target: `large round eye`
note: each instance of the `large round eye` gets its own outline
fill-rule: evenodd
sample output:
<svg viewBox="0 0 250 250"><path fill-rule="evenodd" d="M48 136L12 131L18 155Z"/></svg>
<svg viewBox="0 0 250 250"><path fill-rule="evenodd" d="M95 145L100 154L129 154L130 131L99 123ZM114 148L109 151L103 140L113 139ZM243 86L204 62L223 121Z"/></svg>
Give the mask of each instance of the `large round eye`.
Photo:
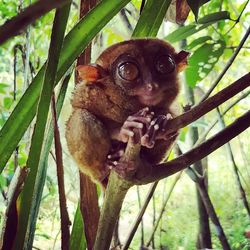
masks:
<svg viewBox="0 0 250 250"><path fill-rule="evenodd" d="M139 70L137 65L131 62L126 62L118 66L118 70L119 76L125 80L130 81L132 81L139 77Z"/></svg>
<svg viewBox="0 0 250 250"><path fill-rule="evenodd" d="M159 73L163 74L167 74L172 73L175 69L175 63L173 59L168 55L164 55L160 57L159 57L156 63L156 69Z"/></svg>

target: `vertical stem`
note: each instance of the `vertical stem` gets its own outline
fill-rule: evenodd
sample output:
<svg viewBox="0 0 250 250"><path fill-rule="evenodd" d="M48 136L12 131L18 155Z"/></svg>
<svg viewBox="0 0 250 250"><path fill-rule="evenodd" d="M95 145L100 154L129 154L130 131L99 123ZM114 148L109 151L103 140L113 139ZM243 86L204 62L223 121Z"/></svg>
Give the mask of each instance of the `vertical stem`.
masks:
<svg viewBox="0 0 250 250"><path fill-rule="evenodd" d="M209 225L209 218L197 188L196 189L197 196L197 200L199 219L199 229L197 241L197 248L212 248L211 235ZM189 131L190 149L196 143L199 138L199 132L197 127L190 127ZM191 88L186 84L184 84L185 88L186 102L192 105L196 104L195 103L195 101L193 89ZM199 161L194 163L194 168L202 177L204 173L204 172L202 163L203 162ZM205 180L205 178L200 181L203 181L205 186L206 185Z"/></svg>
<svg viewBox="0 0 250 250"><path fill-rule="evenodd" d="M229 157L233 167L233 171L235 175L236 179L236 183L244 205L246 210L247 210L248 215L250 218L250 208L247 199L246 193L243 187L240 179L239 172L233 153L230 143L228 142L226 145ZM221 115L219 108L217 108L217 111L222 128L223 130L226 126L225 125L225 122L222 116Z"/></svg>
<svg viewBox="0 0 250 250"><path fill-rule="evenodd" d="M98 224L100 213L98 203L98 196L96 186L90 179L89 177L79 171L80 179L80 208L84 223L84 231L86 239L88 249L92 250L94 245ZM79 17L81 18L85 16L90 10L92 8L97 4L97 0L80 0L80 10ZM81 55L77 59L77 65L89 64L91 61L91 49L92 43L90 43Z"/></svg>
<svg viewBox="0 0 250 250"><path fill-rule="evenodd" d="M216 230L216 233L220 241L223 248L223 250L231 250L231 248L227 240L226 236L218 218L212 203L208 194L207 189L204 183L205 182L200 182L196 185L198 189L204 205L205 205L207 212L208 213L210 218L214 225Z"/></svg>
<svg viewBox="0 0 250 250"><path fill-rule="evenodd" d="M71 224L68 213L67 208L67 203L65 191L64 176L64 170L62 154L62 147L61 143L59 130L57 122L56 105L55 100L55 96L53 93L52 100L52 115L54 126L54 134L55 152L56 156L57 178L58 182L59 198L60 209L61 221L61 249L64 250L68 250L69 248L69 243L70 235L69 228Z"/></svg>
<svg viewBox="0 0 250 250"><path fill-rule="evenodd" d="M144 244L144 232L143 217L141 220L141 246L145 245ZM140 191L139 186L137 186L137 193L139 208L140 211L142 206L141 203Z"/></svg>
<svg viewBox="0 0 250 250"><path fill-rule="evenodd" d="M116 172L112 171L110 175L107 189L105 193L105 198L104 203L102 208L97 232L96 239L94 246L94 250L108 250L110 246L113 233L122 205L123 201L128 190L131 186L130 183L120 178Z"/></svg>

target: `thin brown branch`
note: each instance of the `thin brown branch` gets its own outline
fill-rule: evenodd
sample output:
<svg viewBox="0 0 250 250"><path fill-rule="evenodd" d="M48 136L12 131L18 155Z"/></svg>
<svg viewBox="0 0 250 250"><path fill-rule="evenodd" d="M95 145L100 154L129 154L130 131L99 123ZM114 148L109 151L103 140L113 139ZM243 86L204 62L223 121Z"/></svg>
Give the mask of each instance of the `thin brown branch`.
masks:
<svg viewBox="0 0 250 250"><path fill-rule="evenodd" d="M62 148L60 139L60 135L58 127L57 120L55 98L54 94L53 93L52 100L52 113L54 126L54 130L55 152L56 156L57 176L58 181L59 197L60 208L61 220L61 249L64 250L68 250L69 248L69 243L70 235L69 228L71 224L68 213L67 208L67 204L65 192L64 181L63 159L62 158Z"/></svg>
<svg viewBox="0 0 250 250"><path fill-rule="evenodd" d="M145 170L145 165L143 169L140 168L137 174L140 177L141 171L147 171L149 175L133 180L138 184L144 184L160 180L176 173L184 169L188 166L193 164L193 163L202 159L207 156L220 147L238 135L245 130L250 126L250 111L249 111L234 122L226 128L195 148L187 152L181 156L177 158L166 163L160 164L156 166L150 167Z"/></svg>
<svg viewBox="0 0 250 250"><path fill-rule="evenodd" d="M86 239L88 249L93 249L94 244L96 236L99 218L100 216L100 212L98 204L98 195L97 193L96 184L92 182L88 176L83 173L79 171L80 183L80 208L84 223L84 232ZM83 17L97 4L97 0L80 0L80 9L79 18ZM84 51L77 59L77 65L89 64L91 60L91 42ZM76 80L75 84L78 82Z"/></svg>
<svg viewBox="0 0 250 250"><path fill-rule="evenodd" d="M250 219L250 209L247 198L246 193L242 185L241 181L238 167L236 163L236 162L230 142L226 144L227 150L229 152L227 152L231 163L233 167L233 171L235 176L237 186L239 190L240 196L241 194L241 199L246 210L248 214L248 215ZM226 127L224 119L220 111L218 107L217 110L221 126L224 129Z"/></svg>
<svg viewBox="0 0 250 250"><path fill-rule="evenodd" d="M212 122L210 123L208 128L199 136L199 138L194 145L195 146L196 146L203 142L209 133L214 127L218 122L218 118L216 119ZM250 94L250 91L243 93L240 97L233 102L223 111L221 115L223 116L239 102L245 98Z"/></svg>
<svg viewBox="0 0 250 250"><path fill-rule="evenodd" d="M53 9L64 5L65 4L71 2L68 0L40 0L30 6L18 15L9 20L3 25L0 28L0 44L1 44L10 38L21 33L23 30L25 28L30 24L34 22L34 21L48 12Z"/></svg>
<svg viewBox="0 0 250 250"><path fill-rule="evenodd" d="M195 106L191 109L183 114L177 117L172 120L170 120L166 128L167 133L171 133L179 129L184 127L194 121L198 119L213 109L217 107L237 94L242 91L246 88L250 86L250 73L248 73L227 87L208 99L201 103Z"/></svg>
<svg viewBox="0 0 250 250"><path fill-rule="evenodd" d="M204 181L200 181L202 182L197 183L197 187L200 195L202 199L204 205L208 214L216 229L218 237L222 246L223 250L231 250L231 248L228 242L227 238L225 234L222 226L217 215L211 200L208 194L207 188Z"/></svg>
<svg viewBox="0 0 250 250"><path fill-rule="evenodd" d="M223 71L219 75L215 81L211 86L210 88L205 95L201 98L200 102L204 102L212 92L218 84L232 64L242 48L250 33L250 26L247 31L241 41L237 48L234 52L232 56L228 61Z"/></svg>
<svg viewBox="0 0 250 250"><path fill-rule="evenodd" d="M233 26L225 33L227 35L236 25L236 24L240 22L241 17L243 14L243 13L245 10L249 2L249 0L247 0L241 12L236 20L233 20L234 22ZM244 24L243 26L245 27Z"/></svg>

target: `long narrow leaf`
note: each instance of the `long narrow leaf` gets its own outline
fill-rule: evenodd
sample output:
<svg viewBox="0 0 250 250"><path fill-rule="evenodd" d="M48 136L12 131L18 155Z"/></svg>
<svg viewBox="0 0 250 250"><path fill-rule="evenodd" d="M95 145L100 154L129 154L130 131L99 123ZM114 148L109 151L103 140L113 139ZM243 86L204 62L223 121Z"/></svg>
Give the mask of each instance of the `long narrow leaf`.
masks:
<svg viewBox="0 0 250 250"><path fill-rule="evenodd" d="M60 54L62 46L68 18L70 9L71 3L66 5L62 8L57 9L54 20L47 64L40 98L38 106L37 115L36 125L33 132L30 150L27 162L27 166L30 170L29 174L27 178L22 192L20 209L19 213L18 228L15 243L14 249L26 249L25 240L29 219L30 212L34 193L34 189L42 148L43 141L46 125L50 104L51 98L55 84L57 68Z"/></svg>
<svg viewBox="0 0 250 250"><path fill-rule="evenodd" d="M146 37L144 36L150 37L154 37L156 36L161 24L164 17L171 2L171 0L157 0L159 1L152 0L148 0L146 3L140 18L137 24L133 33L133 37Z"/></svg>
<svg viewBox="0 0 250 250"><path fill-rule="evenodd" d="M71 235L70 240L70 250L74 250L77 249L82 250L86 249L86 241L83 231L84 233L84 228L83 221L80 208L80 204L78 204L74 219Z"/></svg>
<svg viewBox="0 0 250 250"><path fill-rule="evenodd" d="M77 57L94 37L120 9L126 5L131 0L112 1L114 0L103 0L76 25L66 37L63 46L59 62L56 83L60 80L67 70L72 64ZM23 96L0 132L0 172L2 171L5 165L33 118L35 114L45 68L43 66Z"/></svg>
<svg viewBox="0 0 250 250"><path fill-rule="evenodd" d="M223 12L218 12L211 14L205 16L200 19L199 19L198 23L200 24L193 23L189 25L184 26L179 28L165 37L164 39L171 43L179 42L180 41L187 38L192 35L202 30L215 23L219 21L224 20L230 19L230 16L228 12L226 11L221 11Z"/></svg>
<svg viewBox="0 0 250 250"><path fill-rule="evenodd" d="M37 218L39 210L40 204L42 198L42 194L45 183L47 173L48 159L49 152L52 144L53 138L53 124L51 120L48 132L44 143L40 161L39 164L34 192L34 197L32 201L32 206L30 215L30 219L28 232L29 234L27 238L28 243L27 244L27 249L32 249ZM68 84L71 74L68 74L63 81L63 83L59 93L56 108L57 114L57 118L59 117L64 101L68 85Z"/></svg>

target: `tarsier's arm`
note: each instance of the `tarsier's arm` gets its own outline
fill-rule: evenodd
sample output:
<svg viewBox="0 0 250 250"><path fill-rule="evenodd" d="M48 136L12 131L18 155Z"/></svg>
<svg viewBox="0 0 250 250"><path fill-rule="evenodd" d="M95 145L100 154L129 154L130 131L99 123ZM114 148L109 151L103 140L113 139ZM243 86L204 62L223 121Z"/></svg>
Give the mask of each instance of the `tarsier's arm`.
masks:
<svg viewBox="0 0 250 250"><path fill-rule="evenodd" d="M105 183L110 167L117 167L117 171L125 166L118 162L129 138L142 144L141 157L150 163L157 163L163 159L167 150L175 139L175 136L164 138L164 128L168 120L177 115L171 108L177 96L179 90L177 74L187 63L187 52L176 53L174 49L166 42L156 39L138 39L116 44L105 50L97 60L95 65L80 66L77 68L80 81L73 95L72 102L73 111L67 124L66 137L69 149L81 170L91 176L94 181Z"/></svg>

